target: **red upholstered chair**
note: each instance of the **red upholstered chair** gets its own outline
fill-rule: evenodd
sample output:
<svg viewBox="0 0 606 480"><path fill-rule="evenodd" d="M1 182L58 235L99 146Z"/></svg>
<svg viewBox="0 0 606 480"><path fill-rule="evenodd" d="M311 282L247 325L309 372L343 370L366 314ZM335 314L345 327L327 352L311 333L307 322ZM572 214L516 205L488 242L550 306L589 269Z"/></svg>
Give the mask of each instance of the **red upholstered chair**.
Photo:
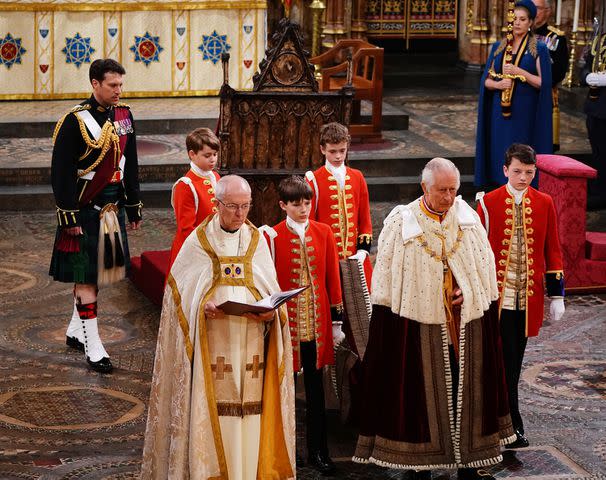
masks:
<svg viewBox="0 0 606 480"><path fill-rule="evenodd" d="M597 170L569 157L543 154L537 155L539 174L539 190L548 194L553 198L557 215L558 229L563 258L566 291L570 293L606 290L606 233L586 232L587 183L587 179L597 177Z"/></svg>

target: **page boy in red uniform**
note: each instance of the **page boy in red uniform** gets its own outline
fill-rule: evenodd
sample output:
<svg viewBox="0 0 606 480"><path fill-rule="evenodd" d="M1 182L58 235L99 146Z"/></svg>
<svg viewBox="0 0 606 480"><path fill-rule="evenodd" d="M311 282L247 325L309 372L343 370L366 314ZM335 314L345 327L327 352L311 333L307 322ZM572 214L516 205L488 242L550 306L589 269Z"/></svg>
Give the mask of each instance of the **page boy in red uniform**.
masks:
<svg viewBox="0 0 606 480"><path fill-rule="evenodd" d="M323 382L323 366L334 364L333 344L342 342L344 335L341 328L342 301L337 249L332 231L328 226L309 219L312 202L312 190L302 177L292 176L281 181L278 188L280 206L287 214L286 219L273 228L265 226L260 229L264 233L275 263L279 283L282 291L308 285L308 289L287 303L293 349L294 372L303 370L306 400L306 415L308 464L325 475L330 475L336 471L328 453Z"/></svg>
<svg viewBox="0 0 606 480"><path fill-rule="evenodd" d="M518 386L526 344L529 337L537 336L543 323L544 303L544 288L551 299L550 317L557 322L564 313L564 292L563 265L557 228L556 214L552 198L530 186L536 172L536 154L530 146L521 144L512 144L505 153L504 173L508 180L507 184L485 195L481 192L475 197L479 200L477 211L486 230L495 257L499 295L500 326L505 370L512 423L517 437L516 441L506 448L528 447L529 443L524 434L524 427L519 408L518 395Z"/></svg>
<svg viewBox="0 0 606 480"><path fill-rule="evenodd" d="M187 237L208 215L217 211L215 204L215 189L216 183L220 177L218 173L212 170L216 167L218 152L220 148L220 142L214 133L209 128L197 128L186 136L186 146L190 162L190 170L173 184L171 203L175 212L177 229L172 245L169 267L169 271L183 243Z"/></svg>
<svg viewBox="0 0 606 480"><path fill-rule="evenodd" d="M306 177L313 191L311 219L329 225L336 240L337 249L340 259L354 258L363 263L367 286L371 285L372 268L368 257L372 239L372 227L368 189L364 176L360 171L346 166L345 161L351 138L346 127L336 122L333 122L322 126L320 134L320 149L326 160L326 164L313 172L307 171Z"/></svg>

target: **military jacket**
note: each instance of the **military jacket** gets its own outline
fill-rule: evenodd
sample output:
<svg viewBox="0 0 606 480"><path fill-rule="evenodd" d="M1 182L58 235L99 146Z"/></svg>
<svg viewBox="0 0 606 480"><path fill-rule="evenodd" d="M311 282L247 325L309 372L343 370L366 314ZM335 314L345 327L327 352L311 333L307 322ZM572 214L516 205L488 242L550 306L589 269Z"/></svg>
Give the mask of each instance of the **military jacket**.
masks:
<svg viewBox="0 0 606 480"><path fill-rule="evenodd" d="M344 259L356 253L357 249L362 248L369 249L372 238L372 225L371 221L368 188L362 173L358 170L347 167L346 172L344 189L340 188L336 179L324 165L312 174L307 173L307 179L313 191L312 210L310 218L328 225L331 229L336 240L337 250L340 258Z"/></svg>
<svg viewBox="0 0 606 480"><path fill-rule="evenodd" d="M585 58L585 65L581 72L581 84L586 85L586 78L589 73L606 72L606 34L604 34L593 40L590 50ZM606 120L606 87L589 87L587 97L584 107L584 111L587 115L604 120ZM592 55L590 51L595 51L600 57L596 59L596 56Z"/></svg>
<svg viewBox="0 0 606 480"><path fill-rule="evenodd" d="M342 310L342 299L337 250L331 229L324 224L310 220L305 233L305 243L302 243L300 237L288 227L286 221L282 221L274 227L275 236L265 235L274 259L279 284L282 290L288 290L306 285L311 286L301 294L287 302L287 306L293 350L294 371L300 370L300 341L315 341L317 348L316 368L320 369L325 365L334 364L331 312L331 307L337 310Z"/></svg>
<svg viewBox="0 0 606 480"><path fill-rule="evenodd" d="M51 181L57 207L57 215L59 226L64 227L80 226L79 209L85 206L81 200L86 197L86 190L91 184L90 178L106 160L101 160L106 154L111 156L112 167L116 171L111 180L121 186L122 206L126 207L126 211L130 221L141 220L141 207L138 176L138 161L133 117L128 106L123 104L107 108L100 105L92 94L91 97L65 115L57 124L53 137L53 150L51 168ZM96 140L77 113L81 111L87 111L103 130L102 139ZM125 158L122 171L118 172L119 162L123 154ZM93 198L88 203L95 203Z"/></svg>
<svg viewBox="0 0 606 480"><path fill-rule="evenodd" d="M526 336L536 336L543 322L544 298L545 286L549 296L564 296L563 265L557 228L555 208L551 197L529 186L522 199L522 218L521 227L524 231L525 245L524 253L525 257L526 294ZM505 281L509 273L512 250L512 241L515 235L514 199L505 185L483 196L483 200L488 216L479 203L477 211L488 233L488 238L495 256L498 289L500 294L499 312L503 301L502 295Z"/></svg>
<svg viewBox="0 0 606 480"><path fill-rule="evenodd" d="M552 87L558 85L565 77L567 73L569 64L569 59L567 41L563 31L551 26L545 24L535 30L537 39L544 42L548 48L552 63L551 67L552 71Z"/></svg>

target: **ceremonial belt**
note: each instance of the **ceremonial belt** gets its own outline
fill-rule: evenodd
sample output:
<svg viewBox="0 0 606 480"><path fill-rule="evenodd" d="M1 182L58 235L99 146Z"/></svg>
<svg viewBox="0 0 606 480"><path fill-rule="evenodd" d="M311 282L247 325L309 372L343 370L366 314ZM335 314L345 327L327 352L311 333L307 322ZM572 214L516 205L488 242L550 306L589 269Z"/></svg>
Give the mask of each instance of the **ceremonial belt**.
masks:
<svg viewBox="0 0 606 480"><path fill-rule="evenodd" d="M75 113L84 122L87 128L95 140L99 140L102 130L100 126L96 120L92 117L91 113L87 110L83 110ZM96 171L91 171L81 176L79 174L85 170L78 170L79 178L90 181L94 178ZM119 169L122 177L125 163L125 157L122 153L119 163ZM121 150L123 150L123 147L121 143Z"/></svg>

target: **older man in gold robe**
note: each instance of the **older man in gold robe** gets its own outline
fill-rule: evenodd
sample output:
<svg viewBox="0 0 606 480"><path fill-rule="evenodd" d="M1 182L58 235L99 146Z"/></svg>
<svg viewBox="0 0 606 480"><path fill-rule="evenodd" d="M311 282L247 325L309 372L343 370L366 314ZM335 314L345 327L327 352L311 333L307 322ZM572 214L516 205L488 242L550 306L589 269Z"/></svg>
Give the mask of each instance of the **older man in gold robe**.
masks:
<svg viewBox="0 0 606 480"><path fill-rule="evenodd" d="M171 269L165 290L156 353L142 468L142 479L221 479L238 480L295 478L295 439L294 394L291 345L287 317L282 310L242 316L227 315L217 306L228 300L249 303L280 290L268 248L255 227L246 219L251 202L250 185L240 177L232 175L221 178L216 187L218 213L207 218L186 240Z"/></svg>

